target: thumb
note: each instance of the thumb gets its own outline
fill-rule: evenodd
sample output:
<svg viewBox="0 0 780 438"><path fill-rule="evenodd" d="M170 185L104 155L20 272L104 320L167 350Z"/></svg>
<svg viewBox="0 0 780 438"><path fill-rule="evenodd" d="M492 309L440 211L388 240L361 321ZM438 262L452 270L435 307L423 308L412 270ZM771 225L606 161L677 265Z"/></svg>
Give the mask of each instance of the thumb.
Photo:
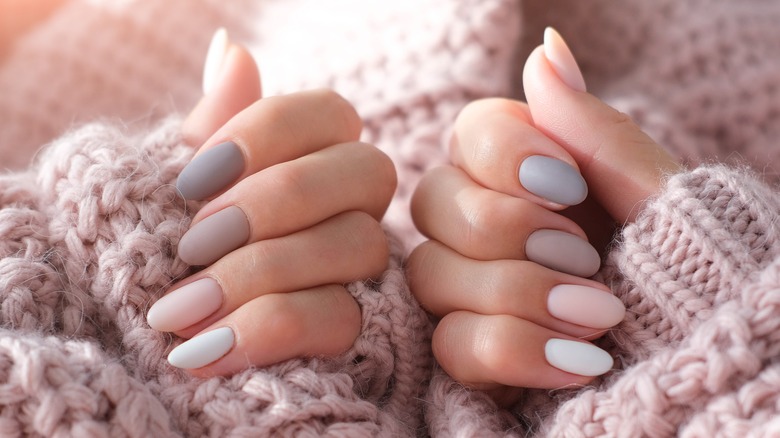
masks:
<svg viewBox="0 0 780 438"><path fill-rule="evenodd" d="M631 221L637 216L644 200L658 192L666 175L682 170L678 162L648 136L626 115L614 109L586 91L585 83L576 61L560 35L553 28L546 28L544 44L532 52L525 66L523 76L524 89L534 124L537 128L566 149L577 163L588 185L590 193L617 222Z"/></svg>
<svg viewBox="0 0 780 438"><path fill-rule="evenodd" d="M231 43L224 28L220 28L213 36L205 61L203 77L203 87L204 95L186 119L182 127L184 138L188 144L198 147L202 144L223 125L234 116L257 100L261 98L261 84L259 70L252 56L245 48Z"/></svg>

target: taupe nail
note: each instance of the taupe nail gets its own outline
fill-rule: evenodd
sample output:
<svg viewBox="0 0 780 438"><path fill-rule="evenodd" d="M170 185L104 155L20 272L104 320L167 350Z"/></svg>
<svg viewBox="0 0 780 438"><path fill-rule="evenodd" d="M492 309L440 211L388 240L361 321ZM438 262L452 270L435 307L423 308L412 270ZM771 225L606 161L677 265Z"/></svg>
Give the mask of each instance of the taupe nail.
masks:
<svg viewBox="0 0 780 438"><path fill-rule="evenodd" d="M523 187L531 193L556 203L566 205L575 205L581 203L586 197L588 192L587 185L584 179L576 169L567 163L551 157L535 155L527 157L522 163L519 169L519 180Z"/></svg>
<svg viewBox="0 0 780 438"><path fill-rule="evenodd" d="M554 270L582 277L589 277L595 274L600 266L600 257L596 249L585 240L575 235L557 230L545 230L534 231L527 239L525 248L526 256L529 260Z"/></svg>
<svg viewBox="0 0 780 438"><path fill-rule="evenodd" d="M200 266L209 265L228 253L246 243L249 238L250 229L248 220L244 212L236 206L231 206L209 216L195 225L182 236L178 246L178 255L187 264Z"/></svg>
<svg viewBox="0 0 780 438"><path fill-rule="evenodd" d="M232 142L225 142L212 147L196 157L183 169L178 178L176 184L177 188L186 199L195 200L201 200L211 197L233 182L243 173L245 165L243 154L237 145Z"/></svg>

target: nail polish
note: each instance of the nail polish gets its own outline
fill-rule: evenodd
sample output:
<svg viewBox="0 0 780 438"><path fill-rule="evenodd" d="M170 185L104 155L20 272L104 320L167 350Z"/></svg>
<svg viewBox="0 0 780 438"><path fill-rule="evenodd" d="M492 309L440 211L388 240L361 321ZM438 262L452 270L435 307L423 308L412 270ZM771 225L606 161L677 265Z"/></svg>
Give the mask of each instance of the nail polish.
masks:
<svg viewBox="0 0 780 438"><path fill-rule="evenodd" d="M207 365L221 358L231 350L235 341L235 336L233 330L229 327L221 327L199 335L181 344L171 351L168 356L168 361L173 367L188 369L196 369Z"/></svg>
<svg viewBox="0 0 780 438"><path fill-rule="evenodd" d="M580 285L560 284L552 288L548 294L547 307L551 315L558 319L582 326L600 329L610 328L622 321L625 315L625 306L618 298L609 292L599 289Z"/></svg>
<svg viewBox="0 0 780 438"><path fill-rule="evenodd" d="M557 271L583 277L590 277L598 271L601 262L599 254L593 246L585 240L575 235L557 230L542 229L534 232L527 239L525 249L527 259L541 265Z"/></svg>
<svg viewBox="0 0 780 438"><path fill-rule="evenodd" d="M518 175L521 185L531 193L556 203L569 206L578 204L586 199L588 191L587 184L577 169L567 163L551 157L536 155L525 157L519 168Z"/></svg>
<svg viewBox="0 0 780 438"><path fill-rule="evenodd" d="M248 241L250 234L249 222L244 212L238 206L230 206L207 217L196 224L183 235L178 246L178 256L186 263L196 266L208 266L233 250L240 247Z"/></svg>
<svg viewBox="0 0 780 438"><path fill-rule="evenodd" d="M204 95L209 93L218 81L224 59L229 46L229 40L227 32L225 28L221 27L215 31L211 40L204 64L203 76L202 81L202 86Z"/></svg>
<svg viewBox="0 0 780 438"><path fill-rule="evenodd" d="M559 77L566 85L576 91L586 92L586 85L582 73L571 51L564 40L558 32L551 27L546 27L544 34L544 54Z"/></svg>
<svg viewBox="0 0 780 438"><path fill-rule="evenodd" d="M605 351L589 343L553 338L547 341L544 348L547 362L554 367L566 372L583 376L599 376L609 371L612 367L614 363L612 357Z"/></svg>
<svg viewBox="0 0 780 438"><path fill-rule="evenodd" d="M194 200L203 200L216 194L235 181L243 173L245 164L243 154L237 145L232 142L225 142L210 148L196 156L181 172L176 183L177 188L185 199Z"/></svg>
<svg viewBox="0 0 780 438"><path fill-rule="evenodd" d="M154 329L159 331L170 332L181 330L187 328L211 315L221 307L223 299L223 293L219 284L213 278L203 278L181 287L167 294L158 300L149 310L147 314L147 323Z"/></svg>

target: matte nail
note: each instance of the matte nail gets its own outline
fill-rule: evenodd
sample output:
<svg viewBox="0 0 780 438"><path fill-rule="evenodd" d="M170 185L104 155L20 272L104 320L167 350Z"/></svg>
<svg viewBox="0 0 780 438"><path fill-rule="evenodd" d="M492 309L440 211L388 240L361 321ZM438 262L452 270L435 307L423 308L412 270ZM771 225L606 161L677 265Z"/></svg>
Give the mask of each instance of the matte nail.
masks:
<svg viewBox="0 0 780 438"><path fill-rule="evenodd" d="M177 188L186 199L195 200L202 200L214 195L236 180L244 170L244 157L238 146L232 142L225 142L212 147L195 157L182 171L177 180Z"/></svg>
<svg viewBox="0 0 780 438"><path fill-rule="evenodd" d="M229 46L229 41L227 32L225 28L221 27L215 31L211 40L204 64L204 68L202 82L202 86L204 95L209 93L213 89L219 78L226 53Z"/></svg>
<svg viewBox="0 0 780 438"><path fill-rule="evenodd" d="M584 179L576 169L567 163L551 157L535 155L525 158L519 167L519 180L523 187L531 193L556 203L570 206L578 204L585 200L588 192L587 185Z"/></svg>
<svg viewBox="0 0 780 438"><path fill-rule="evenodd" d="M544 34L544 52L546 57L561 80L568 86L574 90L582 92L586 92L586 85L580 69L571 51L564 40L558 32L551 27L546 27Z"/></svg>
<svg viewBox="0 0 780 438"><path fill-rule="evenodd" d="M545 346L545 356L548 363L554 367L566 372L583 376L599 376L609 371L613 366L613 359L607 352L591 344L583 342L553 338L548 340Z"/></svg>
<svg viewBox="0 0 780 438"><path fill-rule="evenodd" d="M233 250L240 247L248 241L250 233L250 228L248 220L245 214L239 207L230 206L207 217L196 224L182 236L178 246L178 255L185 262L191 265L200 266L210 265Z"/></svg>
<svg viewBox="0 0 780 438"><path fill-rule="evenodd" d="M203 278L181 287L167 294L158 300L149 310L147 314L147 322L153 329L166 332L181 330L187 328L211 315L222 306L223 294L221 287L213 278Z"/></svg>
<svg viewBox="0 0 780 438"><path fill-rule="evenodd" d="M526 241L525 251L527 259L554 270L582 277L589 277L595 274L600 266L600 257L596 249L585 240L577 236L562 231L545 229L533 232Z"/></svg>
<svg viewBox="0 0 780 438"><path fill-rule="evenodd" d="M231 350L235 341L235 337L232 329L228 327L221 327L197 336L181 344L169 353L168 357L168 361L173 367L188 369L196 369L207 365L219 359Z"/></svg>
<svg viewBox="0 0 780 438"><path fill-rule="evenodd" d="M583 326L601 329L610 328L622 321L625 315L625 306L616 296L604 290L580 285L560 284L550 290L548 296L548 310L552 316L564 321Z"/></svg>

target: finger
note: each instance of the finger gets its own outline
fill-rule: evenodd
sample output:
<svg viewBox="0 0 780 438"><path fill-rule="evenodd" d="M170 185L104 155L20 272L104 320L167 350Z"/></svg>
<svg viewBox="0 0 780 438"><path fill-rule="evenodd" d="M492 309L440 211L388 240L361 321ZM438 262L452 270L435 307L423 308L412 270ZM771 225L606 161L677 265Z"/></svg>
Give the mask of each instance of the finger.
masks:
<svg viewBox="0 0 780 438"><path fill-rule="evenodd" d="M354 142L333 146L297 159L276 165L248 177L211 202L197 214L191 227L178 243L178 256L190 265L208 265L233 250L245 244L292 233L311 226L339 213L352 210L363 211L380 221L387 207L396 187L396 174L392 161L383 153L371 145Z"/></svg>
<svg viewBox="0 0 780 438"><path fill-rule="evenodd" d="M534 127L527 107L522 103L506 99L493 98L472 102L458 115L451 144L451 155L453 163L462 168L478 183L488 188L517 197L521 197L555 210L582 202L587 194L587 186L579 172L575 160L561 147L549 139Z"/></svg>
<svg viewBox="0 0 780 438"><path fill-rule="evenodd" d="M361 316L357 303L344 287L339 285L330 285L292 293L263 295L249 302L188 341L180 345L169 354L168 359L173 366L192 370L192 374L202 377L229 375L252 366L262 367L297 357L310 356L331 356L339 354L349 349L360 332Z"/></svg>
<svg viewBox="0 0 780 438"><path fill-rule="evenodd" d="M624 319L625 307L605 286L599 283L548 269L531 262L510 260L478 261L467 258L434 241L429 241L418 246L412 253L407 262L407 274L411 291L423 307L431 313L441 317L457 310L464 310L487 315L505 314L520 318L557 332L580 338L597 336Z"/></svg>
<svg viewBox="0 0 780 438"><path fill-rule="evenodd" d="M308 229L283 237L260 241L232 252L208 268L174 286L172 291L156 302L147 314L147 322L156 330L173 332L182 337L190 337L258 296L304 289L326 284L341 284L356 280L374 277L382 273L387 265L389 253L386 237L377 221L367 214L353 211L340 214Z"/></svg>
<svg viewBox="0 0 780 438"><path fill-rule="evenodd" d="M256 102L225 123L205 144L179 175L176 186L186 199L202 200L213 197L240 180L270 166L297 158L332 145L358 140L362 126L362 122L353 107L339 95L329 90L314 90L279 96L267 97Z"/></svg>
<svg viewBox="0 0 780 438"><path fill-rule="evenodd" d="M182 132L186 143L195 146L200 146L224 124L234 116L257 100L261 98L261 84L258 67L250 53L243 47L229 43L226 31L222 29L216 32L211 43L204 68L204 95L182 125Z"/></svg>
<svg viewBox="0 0 780 438"><path fill-rule="evenodd" d="M461 170L447 166L433 170L423 177L412 198L411 210L415 224L422 233L445 244L467 257L480 260L513 259L534 261L550 268L588 278L598 271L600 264L599 254L588 242L582 230L572 221L530 201L490 190L475 183Z"/></svg>
<svg viewBox="0 0 780 438"><path fill-rule="evenodd" d="M665 177L680 170L679 163L639 129L628 116L617 111L587 92L578 66L562 39L554 30L548 29L545 34L545 45L538 48L530 55L524 70L523 81L525 92L536 128L543 132L566 150L576 160L594 196L617 221L633 220L644 200L657 193Z"/></svg>
<svg viewBox="0 0 780 438"><path fill-rule="evenodd" d="M495 389L503 385L518 387L551 389L574 385L585 385L596 376L606 373L612 368L613 360L608 353L589 343L556 332L518 318L506 315L482 315L465 311L459 311L446 315L435 329L432 341L433 353L442 368L455 380L478 389L488 390Z"/></svg>

